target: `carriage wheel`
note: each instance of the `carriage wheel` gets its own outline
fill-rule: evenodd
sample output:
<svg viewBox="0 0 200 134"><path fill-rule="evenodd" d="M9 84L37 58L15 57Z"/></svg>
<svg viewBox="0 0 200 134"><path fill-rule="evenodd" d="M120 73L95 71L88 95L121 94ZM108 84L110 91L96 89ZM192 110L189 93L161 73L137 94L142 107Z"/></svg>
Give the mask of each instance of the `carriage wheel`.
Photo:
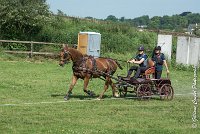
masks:
<svg viewBox="0 0 200 134"><path fill-rule="evenodd" d="M139 85L139 87L137 89L137 95L138 99L144 99L142 98L150 99L151 97L151 86L148 84L143 84Z"/></svg>
<svg viewBox="0 0 200 134"><path fill-rule="evenodd" d="M118 90L120 97L126 97L127 93L127 87L126 87L119 85L118 88Z"/></svg>
<svg viewBox="0 0 200 134"><path fill-rule="evenodd" d="M172 100L174 95L174 91L171 85L169 84L166 84L162 85L162 86L159 91L161 101L162 100Z"/></svg>

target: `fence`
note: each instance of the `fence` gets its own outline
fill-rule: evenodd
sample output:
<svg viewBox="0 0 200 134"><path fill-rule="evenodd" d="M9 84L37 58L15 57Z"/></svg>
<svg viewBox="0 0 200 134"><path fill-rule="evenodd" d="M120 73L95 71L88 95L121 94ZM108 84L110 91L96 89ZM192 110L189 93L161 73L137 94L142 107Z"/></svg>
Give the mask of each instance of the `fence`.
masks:
<svg viewBox="0 0 200 134"><path fill-rule="evenodd" d="M34 45L36 44L51 45L62 45L59 43L55 43L41 42L25 41L21 41L5 40L0 40L0 45L1 47L2 43L17 43L26 44L30 44L30 51L14 51L8 50L4 51L7 53L18 54L29 54L29 57L31 57L35 54L36 55L49 55L53 56L58 54L50 52L34 52Z"/></svg>
<svg viewBox="0 0 200 134"><path fill-rule="evenodd" d="M191 37L187 37L182 36L178 37L177 49L176 58L176 62L180 64L189 65L199 65L200 61L200 38Z"/></svg>
<svg viewBox="0 0 200 134"><path fill-rule="evenodd" d="M158 44L157 45L162 47L162 52L166 55L167 59L171 60L171 56L172 46L172 35L163 35L159 34L158 37Z"/></svg>
<svg viewBox="0 0 200 134"><path fill-rule="evenodd" d="M176 63L186 65L199 65L200 63L200 38L198 38L194 36L179 36L177 37L176 54ZM162 52L165 53L169 60L170 58L171 60L172 42L172 35L163 35L159 34L158 37L158 45L162 46Z"/></svg>

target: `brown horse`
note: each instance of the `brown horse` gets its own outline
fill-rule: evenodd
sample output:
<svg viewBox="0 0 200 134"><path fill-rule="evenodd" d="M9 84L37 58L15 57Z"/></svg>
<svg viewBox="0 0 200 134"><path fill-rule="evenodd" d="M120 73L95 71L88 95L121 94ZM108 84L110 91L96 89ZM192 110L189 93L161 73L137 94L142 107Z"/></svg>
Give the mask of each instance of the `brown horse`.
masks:
<svg viewBox="0 0 200 134"><path fill-rule="evenodd" d="M77 50L73 48L69 48L66 44L61 51L60 54L60 61L59 65L62 66L72 60L73 64L72 68L73 72L72 81L68 91L65 97L63 98L66 100L68 100L71 93L76 83L79 78L84 80L84 86L83 91L89 95L92 96L95 94L92 91L88 90L87 89L88 84L90 79L93 78L100 78L100 76L103 76L105 79L105 83L103 92L102 92L98 98L99 99L101 99L108 88L110 84L111 88L112 86L112 92L114 97L118 97L118 95L115 90L115 86L108 74L113 75L116 71L118 66L121 70L122 68L118 62L110 58L95 58L95 60L92 56L84 55L80 52Z"/></svg>

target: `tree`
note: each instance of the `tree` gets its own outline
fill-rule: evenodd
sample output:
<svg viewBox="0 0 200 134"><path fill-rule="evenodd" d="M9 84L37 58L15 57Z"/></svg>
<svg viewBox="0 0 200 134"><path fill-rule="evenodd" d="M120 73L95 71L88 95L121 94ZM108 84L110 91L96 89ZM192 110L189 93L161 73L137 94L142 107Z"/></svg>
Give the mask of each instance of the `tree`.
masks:
<svg viewBox="0 0 200 134"><path fill-rule="evenodd" d="M7 39L16 39L27 40L31 40L33 36L35 36L42 28L46 23L50 21L51 17L51 13L50 13L48 5L46 4L46 0L0 0L1 5L0 6L0 31L4 38Z"/></svg>
<svg viewBox="0 0 200 134"><path fill-rule="evenodd" d="M158 29L160 28L160 23L161 17L157 16L153 16L155 17L151 18L150 24L148 26L149 28Z"/></svg>
<svg viewBox="0 0 200 134"><path fill-rule="evenodd" d="M66 16L66 15L63 11L59 10L57 10L57 15L60 16Z"/></svg>
<svg viewBox="0 0 200 134"><path fill-rule="evenodd" d="M187 28L188 26L188 21L186 17L185 16L173 15L172 17L172 21L174 25L172 26L176 29L177 28L184 29L182 28Z"/></svg>
<svg viewBox="0 0 200 134"><path fill-rule="evenodd" d="M191 14L191 12L184 12L179 15L181 16L188 16L186 15Z"/></svg>
<svg viewBox="0 0 200 134"><path fill-rule="evenodd" d="M96 18L90 17L92 16L88 16L84 18L89 19L94 19Z"/></svg>
<svg viewBox="0 0 200 134"><path fill-rule="evenodd" d="M125 21L125 17L121 17L119 20L119 21L124 22Z"/></svg>
<svg viewBox="0 0 200 134"><path fill-rule="evenodd" d="M160 19L160 24L162 29L169 29L173 30L173 26L172 17L166 15L164 16Z"/></svg>
<svg viewBox="0 0 200 134"><path fill-rule="evenodd" d="M138 17L134 19L133 18L133 22L137 25L135 26L148 25L150 21L149 19L149 16L147 15L143 15L145 16Z"/></svg>
<svg viewBox="0 0 200 134"><path fill-rule="evenodd" d="M115 22L119 20L113 15L110 15L104 20L110 21L114 21Z"/></svg>
<svg viewBox="0 0 200 134"><path fill-rule="evenodd" d="M186 16L189 22L189 24L193 24L200 23L200 14L198 13L192 13L194 14L189 14Z"/></svg>

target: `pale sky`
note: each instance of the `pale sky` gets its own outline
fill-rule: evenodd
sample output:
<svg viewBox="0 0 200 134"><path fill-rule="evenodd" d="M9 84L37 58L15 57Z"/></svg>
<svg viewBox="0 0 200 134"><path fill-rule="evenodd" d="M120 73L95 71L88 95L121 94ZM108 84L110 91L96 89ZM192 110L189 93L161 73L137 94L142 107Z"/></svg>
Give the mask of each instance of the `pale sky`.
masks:
<svg viewBox="0 0 200 134"><path fill-rule="evenodd" d="M133 18L142 16L143 15L149 15L150 17L157 16L169 15L169 16L177 14L181 14L182 12L189 11L195 13L200 13L200 0L47 0L47 4L50 6L50 10L56 14L58 9L62 11L66 14L72 16L86 17L88 16L100 19L105 19L107 16L112 15L116 16L117 18L124 17L128 19L129 18L133 19Z"/></svg>

